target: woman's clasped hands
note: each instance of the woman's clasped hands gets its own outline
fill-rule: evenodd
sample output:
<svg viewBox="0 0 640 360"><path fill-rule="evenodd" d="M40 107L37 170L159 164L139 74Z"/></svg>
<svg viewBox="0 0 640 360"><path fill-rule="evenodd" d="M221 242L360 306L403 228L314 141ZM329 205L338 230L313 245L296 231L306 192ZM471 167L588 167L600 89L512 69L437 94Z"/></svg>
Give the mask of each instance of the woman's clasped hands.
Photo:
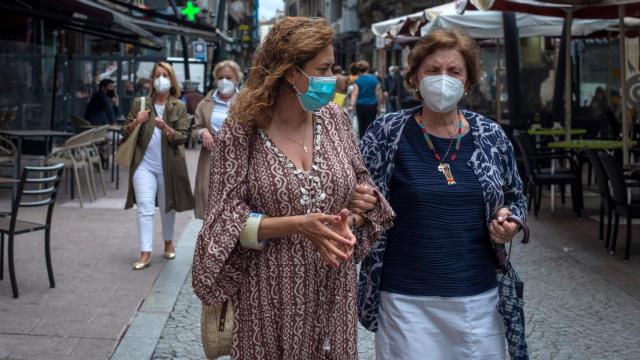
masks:
<svg viewBox="0 0 640 360"><path fill-rule="evenodd" d="M347 261L353 254L354 247L356 243L356 239L349 226L349 210L343 209L336 215L330 215L318 213L314 213L305 215L300 225L299 232L309 240L311 244L328 264L336 268L340 266L340 260Z"/></svg>

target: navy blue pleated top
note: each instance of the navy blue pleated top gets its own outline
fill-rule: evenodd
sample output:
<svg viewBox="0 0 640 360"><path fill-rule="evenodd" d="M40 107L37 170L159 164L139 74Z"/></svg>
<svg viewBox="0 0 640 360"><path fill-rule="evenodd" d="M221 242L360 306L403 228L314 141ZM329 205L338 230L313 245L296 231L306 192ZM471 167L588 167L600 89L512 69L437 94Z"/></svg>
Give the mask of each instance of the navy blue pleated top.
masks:
<svg viewBox="0 0 640 360"><path fill-rule="evenodd" d="M390 185L390 204L397 214L393 228L389 231L384 260L381 289L388 292L419 296L455 297L476 295L498 286L495 275L496 261L491 248L485 216L485 204L480 183L472 168L467 164L474 150L473 136L470 132L463 136L456 160L452 162L449 155L444 162L449 163L456 185L448 185L445 176L437 170L438 164L428 146L417 123L411 119L406 125L399 143L396 162ZM451 140L430 136L439 154L444 156ZM455 139L451 151L455 152Z"/></svg>

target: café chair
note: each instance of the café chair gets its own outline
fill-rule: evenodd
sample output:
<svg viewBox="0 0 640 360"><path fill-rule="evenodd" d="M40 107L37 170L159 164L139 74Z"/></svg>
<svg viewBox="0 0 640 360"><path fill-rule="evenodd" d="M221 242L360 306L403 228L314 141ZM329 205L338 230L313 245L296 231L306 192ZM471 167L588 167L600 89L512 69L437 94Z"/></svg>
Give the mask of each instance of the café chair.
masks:
<svg viewBox="0 0 640 360"><path fill-rule="evenodd" d="M44 238L45 258L50 288L55 288L55 281L52 266L51 253L50 249L52 216L60 182L64 168L64 164L53 164L49 166L40 166L36 167L26 166L23 171L12 208L11 217L0 217L0 280L3 279L4 259L4 238L8 239L7 254L9 273L13 297L18 298L19 294L15 271L14 250L14 242L17 235L44 230ZM38 223L19 219L19 210L23 208L42 207L47 207L45 223ZM23 261L31 261L30 258Z"/></svg>

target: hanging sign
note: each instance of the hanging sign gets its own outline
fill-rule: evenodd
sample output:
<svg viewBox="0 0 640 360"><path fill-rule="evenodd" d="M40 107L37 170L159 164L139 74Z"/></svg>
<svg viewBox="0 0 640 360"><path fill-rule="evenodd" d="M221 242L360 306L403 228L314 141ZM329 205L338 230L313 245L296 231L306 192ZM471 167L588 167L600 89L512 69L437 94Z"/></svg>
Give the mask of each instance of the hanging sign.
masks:
<svg viewBox="0 0 640 360"><path fill-rule="evenodd" d="M202 41L198 40L200 41L195 41L192 43L193 49L193 57L203 62L207 62L207 46L206 42Z"/></svg>
<svg viewBox="0 0 640 360"><path fill-rule="evenodd" d="M195 22L196 15L200 13L202 11L201 10L198 6L194 6L193 2L191 1L187 1L187 6L183 8L181 12L183 14L182 15L186 16L189 21Z"/></svg>

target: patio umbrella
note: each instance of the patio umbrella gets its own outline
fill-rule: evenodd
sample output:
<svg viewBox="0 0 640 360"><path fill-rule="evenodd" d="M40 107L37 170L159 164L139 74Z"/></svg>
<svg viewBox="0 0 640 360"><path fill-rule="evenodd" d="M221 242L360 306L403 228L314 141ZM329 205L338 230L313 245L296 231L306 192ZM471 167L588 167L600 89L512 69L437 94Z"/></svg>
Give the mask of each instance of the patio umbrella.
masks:
<svg viewBox="0 0 640 360"><path fill-rule="evenodd" d="M423 36L436 29L443 29L460 28L464 30L472 37L478 39L494 38L499 39L505 38L503 11L461 11L466 5L463 0L440 5L424 10L425 16L428 21L421 29L421 35ZM521 37L544 36L559 36L563 33L564 18L526 13L514 13L517 29L517 36ZM616 25L616 20L610 19L582 19L572 22L572 34L580 36L587 36L595 32L604 30ZM501 103L498 99L496 103L496 121L501 122ZM499 72L501 68L498 64L496 78L496 88L501 88ZM497 42L498 58L500 60L500 42ZM517 108L519 108L518 104L511 104ZM500 94L499 90L495 91Z"/></svg>
<svg viewBox="0 0 640 360"><path fill-rule="evenodd" d="M624 43L625 36L624 17L629 16L636 17L640 16L640 1L636 0L555 0L551 2L527 0L471 0L466 9L491 10L496 10L527 13L539 15L562 17L566 19L567 29L571 29L572 19L613 19L618 18L620 43L621 86L623 141L623 164L629 164L630 126L626 109L627 104L626 83L626 51ZM566 46L565 57L565 123L567 140L571 139L571 73L570 46ZM565 40L569 45L571 37L571 31L567 30Z"/></svg>
<svg viewBox="0 0 640 360"><path fill-rule="evenodd" d="M456 10L454 2L424 10L428 21L421 29L422 36L437 28L447 29L458 28L464 29L470 36L476 39L499 38L504 38L502 11L467 11L461 14ZM548 36L556 37L561 36L564 23L563 18L526 13L515 13L519 37ZM613 19L581 19L573 22L572 27L572 34L579 36L587 36L595 32L616 26L617 22Z"/></svg>

